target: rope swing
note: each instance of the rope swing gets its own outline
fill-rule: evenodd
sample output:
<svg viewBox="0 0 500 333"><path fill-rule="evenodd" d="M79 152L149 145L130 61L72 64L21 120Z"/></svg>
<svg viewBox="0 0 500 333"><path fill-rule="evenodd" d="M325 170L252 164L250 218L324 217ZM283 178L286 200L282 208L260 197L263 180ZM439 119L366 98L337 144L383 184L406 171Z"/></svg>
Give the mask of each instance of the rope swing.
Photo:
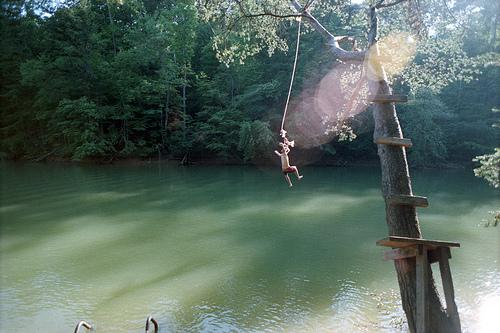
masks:
<svg viewBox="0 0 500 333"><path fill-rule="evenodd" d="M296 46L295 55L292 73L286 102L282 119L280 131L280 135L283 141L279 143L281 151L275 150L275 154L279 156L281 160L282 171L284 175L285 179L290 187L292 187L292 183L288 174L293 173L296 175L299 180L303 177L299 173L297 166L291 166L289 162L288 154L290 151L290 147L294 147L294 141L289 141L286 135L286 131L284 127L285 122L290 100L296 71L300 43L301 27L301 18L300 16L296 19L298 20L297 39Z"/></svg>
<svg viewBox="0 0 500 333"><path fill-rule="evenodd" d="M302 21L301 17L297 18L298 22L297 38L295 54L294 62L292 72L289 88L286 102L282 119L280 131L280 135L284 138L286 133L286 130L284 133L284 125L288 109L289 103L291 97L291 93L295 76L299 51L300 41Z"/></svg>

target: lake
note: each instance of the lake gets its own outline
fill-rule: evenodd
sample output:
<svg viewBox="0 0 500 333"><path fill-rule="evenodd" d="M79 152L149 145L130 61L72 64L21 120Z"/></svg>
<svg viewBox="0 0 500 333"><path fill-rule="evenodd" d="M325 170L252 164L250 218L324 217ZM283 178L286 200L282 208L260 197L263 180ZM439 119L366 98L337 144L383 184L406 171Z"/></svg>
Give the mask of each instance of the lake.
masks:
<svg viewBox="0 0 500 333"><path fill-rule="evenodd" d="M93 323L96 332L144 332L145 319L150 313L160 322L160 332L407 332L393 263L381 260L384 249L375 245L376 241L387 236L384 205L380 192L380 171L376 168L301 168L306 177L289 190L278 169L253 167L179 167L154 164L143 166L78 166L66 164L23 164L3 163L0 203L0 332L72 332L80 319ZM429 197L430 208L418 210L424 238L460 241L461 247L452 251L451 269L453 274L458 307L465 332L495 332L500 325L500 227L484 227L489 211L500 208L500 194L468 170L413 170L414 193Z"/></svg>

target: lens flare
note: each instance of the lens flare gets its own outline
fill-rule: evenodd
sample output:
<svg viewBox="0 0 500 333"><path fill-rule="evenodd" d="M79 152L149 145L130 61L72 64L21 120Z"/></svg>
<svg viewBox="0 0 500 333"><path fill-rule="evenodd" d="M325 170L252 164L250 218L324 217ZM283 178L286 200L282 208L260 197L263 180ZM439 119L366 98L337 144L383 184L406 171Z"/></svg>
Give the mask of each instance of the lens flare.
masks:
<svg viewBox="0 0 500 333"><path fill-rule="evenodd" d="M376 47L370 48L366 63L367 67L371 69L367 71L369 79L379 80L384 78L377 64L379 64L383 67L388 78L390 80L399 75L414 58L416 51L416 43L414 38L408 33L401 32L391 34L381 39L377 44L378 48L378 53Z"/></svg>
<svg viewBox="0 0 500 333"><path fill-rule="evenodd" d="M329 142L346 129L346 121L365 110L368 105L368 88L362 64L356 63L337 63L321 80L314 88L303 90L298 99L292 106L287 126L291 135L296 141L298 146L302 148L312 148Z"/></svg>
<svg viewBox="0 0 500 333"><path fill-rule="evenodd" d="M340 140L349 139L352 132L350 132L349 122L353 117L366 110L369 104L368 80L380 80L384 78L384 70L389 80L400 74L415 55L416 47L415 41L409 33L396 33L383 38L378 42L377 47L372 47L369 51L367 59L364 64L357 62L337 62L315 87L304 89L296 100L292 102L287 123L287 128L291 137L295 139L298 147L307 149L331 142L337 136Z"/></svg>

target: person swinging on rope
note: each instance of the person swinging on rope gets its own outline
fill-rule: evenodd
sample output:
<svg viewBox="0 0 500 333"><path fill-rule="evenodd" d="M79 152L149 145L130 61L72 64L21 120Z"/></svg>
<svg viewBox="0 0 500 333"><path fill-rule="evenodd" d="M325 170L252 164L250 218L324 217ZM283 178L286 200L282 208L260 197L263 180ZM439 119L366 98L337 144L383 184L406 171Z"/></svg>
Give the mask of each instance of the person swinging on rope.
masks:
<svg viewBox="0 0 500 333"><path fill-rule="evenodd" d="M290 173L295 173L299 181L303 176L299 174L298 168L295 166L290 166L289 161L288 154L290 151L290 147L294 147L294 141L289 141L286 136L286 132L284 128L286 116L289 104L296 70L299 50L301 30L301 21L299 16L298 22L297 39L294 63L287 97L282 119L281 126L280 135L284 141L278 144L281 146L281 152L274 151L281 159L282 172L290 188L293 186L289 176ZM308 6L303 10L305 11Z"/></svg>
<svg viewBox="0 0 500 333"><path fill-rule="evenodd" d="M274 151L281 159L282 171L287 182L290 188L293 186L289 176L290 173L295 173L299 181L303 176L299 174L298 168L295 166L290 166L288 154L290 150L289 146L294 147L294 141L289 141L286 137L286 131L281 129L281 135L283 139L283 142L279 144L281 148L281 153L276 150Z"/></svg>

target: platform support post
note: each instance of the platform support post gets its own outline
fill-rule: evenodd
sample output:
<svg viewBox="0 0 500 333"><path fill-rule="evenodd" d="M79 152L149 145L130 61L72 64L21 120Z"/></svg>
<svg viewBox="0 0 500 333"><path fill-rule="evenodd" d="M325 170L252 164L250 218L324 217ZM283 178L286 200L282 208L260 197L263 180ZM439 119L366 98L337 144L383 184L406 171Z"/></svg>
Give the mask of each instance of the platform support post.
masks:
<svg viewBox="0 0 500 333"><path fill-rule="evenodd" d="M454 242L395 236L390 236L376 242L377 245L393 248L384 253L384 260L397 260L415 258L415 304L412 304L412 314L415 319L413 326L410 329L412 333L435 333L430 331L431 323L429 300L431 296L431 263L439 262L440 269L443 287L447 308L443 314L445 315L450 327L446 328L446 332L461 332L461 326L456 304L454 300L454 292L449 261L451 257L450 247L460 247L460 243Z"/></svg>
<svg viewBox="0 0 500 333"><path fill-rule="evenodd" d="M418 250L416 258L416 296L417 306L416 310L417 314L416 327L416 333L428 333L428 322L429 316L427 294L428 296L428 285L427 281L429 264L428 261L427 250L426 246L422 245L418 245Z"/></svg>
<svg viewBox="0 0 500 333"><path fill-rule="evenodd" d="M447 306L446 311L448 315L451 319L457 331L461 331L460 322L457 307L455 301L454 290L451 272L449 264L450 250L447 246L438 248L439 254L439 265L446 305Z"/></svg>

